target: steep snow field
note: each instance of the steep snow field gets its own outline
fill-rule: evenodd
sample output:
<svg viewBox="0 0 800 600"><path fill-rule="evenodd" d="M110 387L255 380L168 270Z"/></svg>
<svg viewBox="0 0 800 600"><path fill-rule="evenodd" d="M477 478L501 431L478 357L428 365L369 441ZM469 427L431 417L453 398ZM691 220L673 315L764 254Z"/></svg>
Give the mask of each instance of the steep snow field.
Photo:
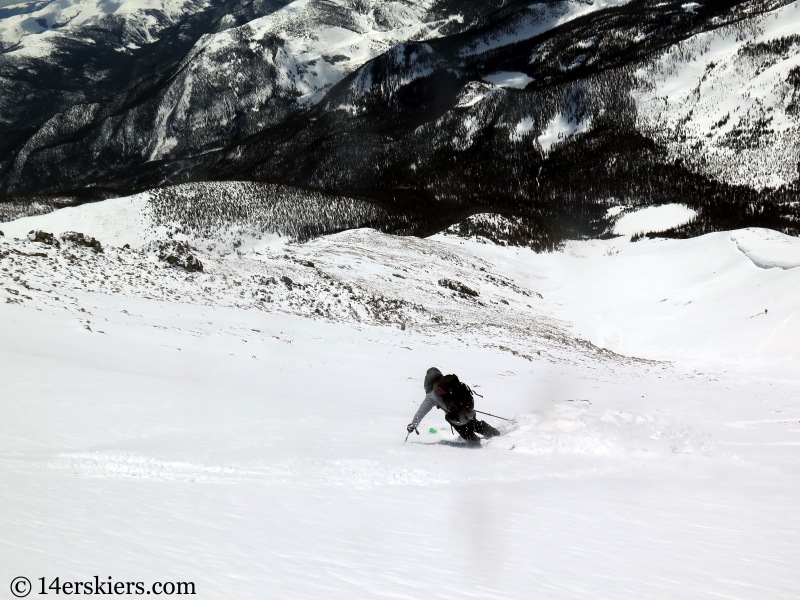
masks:
<svg viewBox="0 0 800 600"><path fill-rule="evenodd" d="M89 581L94 575L119 581L192 581L203 598L795 598L800 576L799 460L800 456L800 241L764 229L723 232L688 240L603 240L571 242L562 252L544 254L445 235L415 240L360 229L288 246L273 235L224 251L188 234L154 227L143 198L134 196L0 225L0 389L3 417L0 429L0 579ZM405 428L423 395L422 376L430 365L458 373L480 393L477 409L517 419L515 425L492 419L506 434L476 450L441 443L455 441L441 414L433 411L404 446ZM189 274L158 260L158 241L171 238L195 245L205 270ZM76 229L103 242L103 253L63 240L58 248L24 238L31 228L60 233Z"/></svg>

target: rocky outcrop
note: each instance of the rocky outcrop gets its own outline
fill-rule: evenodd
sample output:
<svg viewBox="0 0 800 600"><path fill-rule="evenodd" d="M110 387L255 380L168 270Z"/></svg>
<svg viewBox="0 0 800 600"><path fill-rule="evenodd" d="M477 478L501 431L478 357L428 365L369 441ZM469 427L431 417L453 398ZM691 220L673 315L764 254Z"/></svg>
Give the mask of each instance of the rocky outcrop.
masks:
<svg viewBox="0 0 800 600"><path fill-rule="evenodd" d="M102 246L99 241L92 237L79 232L65 232L60 237L63 242L73 244L90 248L97 253L103 252Z"/></svg>
<svg viewBox="0 0 800 600"><path fill-rule="evenodd" d="M52 233L47 232L40 230L31 230L28 234L28 239L32 242L36 242L60 248L60 244L59 242Z"/></svg>
<svg viewBox="0 0 800 600"><path fill-rule="evenodd" d="M158 245L158 255L159 259L177 268L180 268L188 272L199 272L203 271L203 263L192 253L198 251L187 243L172 240Z"/></svg>
<svg viewBox="0 0 800 600"><path fill-rule="evenodd" d="M474 298L479 296L479 293L459 281L443 278L438 281L439 286L449 289L457 293L463 297L469 296Z"/></svg>

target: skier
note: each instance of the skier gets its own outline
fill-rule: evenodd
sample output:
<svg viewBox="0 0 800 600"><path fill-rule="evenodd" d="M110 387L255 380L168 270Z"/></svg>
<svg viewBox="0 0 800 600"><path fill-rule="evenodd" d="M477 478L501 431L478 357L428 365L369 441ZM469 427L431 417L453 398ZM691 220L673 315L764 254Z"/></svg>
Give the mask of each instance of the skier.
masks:
<svg viewBox="0 0 800 600"><path fill-rule="evenodd" d="M409 433L415 430L423 418L434 406L445 411L445 418L465 441L474 443L480 440L476 433L483 435L486 439L499 435L499 431L484 421L476 420L476 413L473 407L472 394L468 387L459 381L457 376L453 375L443 376L438 368L433 367L428 369L424 381L426 396L415 415L412 421L406 428Z"/></svg>

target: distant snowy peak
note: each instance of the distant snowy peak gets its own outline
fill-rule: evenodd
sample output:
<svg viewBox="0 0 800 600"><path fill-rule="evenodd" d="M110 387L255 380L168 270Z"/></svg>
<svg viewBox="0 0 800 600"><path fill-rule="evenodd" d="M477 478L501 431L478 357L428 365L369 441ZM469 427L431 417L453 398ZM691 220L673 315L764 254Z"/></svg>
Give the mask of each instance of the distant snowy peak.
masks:
<svg viewBox="0 0 800 600"><path fill-rule="evenodd" d="M382 2L371 0L297 0L293 2L262 0L252 3L235 0L211 5L210 0L158 4L151 0L132 0L111 11L108 3L92 0L63 7L56 2L28 15L16 15L0 20L0 35L6 35L13 46L5 57L11 71L28 67L20 61L23 56L36 57L58 71L50 62L61 55L52 44L66 36L80 36L85 27L107 27L101 51L136 52L146 41L157 41L160 28L174 25L171 16L209 9L209 15L185 29L203 32L171 70L146 77L151 66L121 65L116 89L124 88L124 96L75 107L75 94L66 88L58 98L69 107L54 114L48 111L55 101L38 108L47 119L17 152L9 171L12 187L25 180L29 160L40 148L47 153L60 138L69 137L74 132L92 130L85 148L58 148L47 162L62 162L76 152L93 163L90 171L94 177L94 159L111 151L126 167L147 162L178 159L217 149L291 118L321 100L331 87L368 61L406 40L421 40L439 36L443 27L458 27L462 15L443 12L441 3L419 0L404 2ZM0 83L9 110L1 118L11 129L20 130L22 120L33 120L33 113L23 114L16 99L30 92L12 83ZM89 59L81 76L90 80L87 87L113 78L103 63L95 73ZM67 10L75 16L51 32L31 23L58 23ZM141 72L142 83L131 87L130 73ZM186 45L182 28L169 32ZM83 39L84 53L95 55ZM140 63L154 60L143 53ZM176 45L168 39L161 46Z"/></svg>
<svg viewBox="0 0 800 600"><path fill-rule="evenodd" d="M57 0L49 3L35 2L23 2L0 9L0 49L18 56L29 56L44 57L57 49L54 42L79 33L82 27L105 26L116 31L118 35L118 51L136 49L157 39L163 29L186 15L206 8L212 0L120 0L112 2L105 0Z"/></svg>
<svg viewBox="0 0 800 600"><path fill-rule="evenodd" d="M434 49L424 44L406 47L399 45L383 55L379 63L365 65L353 84L353 91L357 94L367 93L373 85L379 89L381 94L385 94L387 84L392 89L398 89L417 79L429 76L438 69L450 71L454 75L461 75L467 65L466 61L481 61L487 53L521 42L529 41L579 17L598 11L626 4L629 0L609 0L581 1L576 0L560 2L538 2L523 6L479 28L445 40ZM500 70L483 75L482 81L498 88L522 89L535 80L525 72Z"/></svg>
<svg viewBox="0 0 800 600"><path fill-rule="evenodd" d="M438 35L438 29L458 17L428 22L425 2L396 2L366 3L358 10L344 2L320 2L316 0L297 0L279 10L239 27L204 37L193 52L195 56L203 54L201 63L191 64L191 68L208 76L236 81L258 71L256 63L263 61L274 68L275 79L262 81L262 95L271 88L283 88L295 95L300 104L312 104L320 100L324 93L347 74L397 44L408 39L423 39ZM246 109L248 102L242 98L239 102L239 109Z"/></svg>

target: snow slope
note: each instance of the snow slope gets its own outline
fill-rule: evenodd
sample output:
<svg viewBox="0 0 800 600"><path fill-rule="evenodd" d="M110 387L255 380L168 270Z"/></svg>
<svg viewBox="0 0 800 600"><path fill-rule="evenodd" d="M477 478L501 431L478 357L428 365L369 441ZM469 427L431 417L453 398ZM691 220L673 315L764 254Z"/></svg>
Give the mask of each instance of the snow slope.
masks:
<svg viewBox="0 0 800 600"><path fill-rule="evenodd" d="M85 580L97 575L120 581L193 581L204 598L457 598L589 598L795 598L800 554L796 467L800 449L800 333L797 319L800 269L787 267L799 241L761 229L713 234L689 240L600 240L569 243L564 252L544 254L446 236L415 240L359 229L296 244L224 254L204 250L208 240L192 238L205 271L187 274L158 260L139 205L114 200L0 226L0 386L4 417L1 427L0 579L20 576ZM424 431L404 445L405 427L422 397L423 372L433 364L458 373L481 393L477 409L517 419L516 425L493 420L506 434L477 451L436 443L454 439L438 410L426 417ZM106 244L103 253L65 242L58 248L23 239L22 230L36 226L87 227ZM141 245L119 248L125 226L135 230ZM479 296L456 293L439 280L459 281ZM758 267L746 252L778 264L785 268Z"/></svg>
<svg viewBox="0 0 800 600"><path fill-rule="evenodd" d="M132 196L112 199L93 204L86 204L54 211L46 214L32 217L24 217L2 225L4 233L10 237L25 238L30 230L41 229L60 235L67 231L78 231L105 241L105 243L120 247L127 243L139 247L156 238L146 193Z"/></svg>

